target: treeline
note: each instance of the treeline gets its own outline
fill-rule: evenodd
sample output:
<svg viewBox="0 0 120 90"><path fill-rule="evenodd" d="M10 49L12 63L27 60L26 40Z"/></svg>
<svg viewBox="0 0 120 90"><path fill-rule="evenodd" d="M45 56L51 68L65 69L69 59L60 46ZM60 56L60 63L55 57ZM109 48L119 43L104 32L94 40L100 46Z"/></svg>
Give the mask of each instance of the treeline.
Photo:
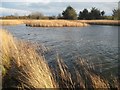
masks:
<svg viewBox="0 0 120 90"><path fill-rule="evenodd" d="M105 16L105 11L101 11L94 7L93 7L90 12L86 9L85 9L82 11L80 11L78 19L90 20L93 19L105 19L105 18L104 14Z"/></svg>
<svg viewBox="0 0 120 90"><path fill-rule="evenodd" d="M118 20L120 20L120 9L116 9L112 10L113 14L111 16L107 16L106 17L105 12L103 9L102 11L94 7L93 6L89 12L85 7L85 9L79 12L79 13L78 15L76 11L73 7L69 6L61 13L57 15L59 16L46 16L39 12L34 12L26 16L19 16L18 14L16 15L6 16L0 17L0 19L60 19L75 20L90 20L103 19Z"/></svg>

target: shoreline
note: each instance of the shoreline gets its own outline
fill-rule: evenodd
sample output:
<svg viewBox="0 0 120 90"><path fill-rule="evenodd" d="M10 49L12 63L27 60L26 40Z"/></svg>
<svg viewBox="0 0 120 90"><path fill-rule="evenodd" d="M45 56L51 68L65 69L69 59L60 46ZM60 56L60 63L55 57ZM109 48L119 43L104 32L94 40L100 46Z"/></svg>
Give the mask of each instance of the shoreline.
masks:
<svg viewBox="0 0 120 90"><path fill-rule="evenodd" d="M27 18L27 20L21 19L2 19L4 20L0 20L0 24L1 26L8 25L14 25L25 24L26 26L35 27L80 27L92 25L105 25L116 26L120 26L120 20L38 20L32 19L28 20Z"/></svg>
<svg viewBox="0 0 120 90"><path fill-rule="evenodd" d="M120 20L77 20L78 22L82 22L92 25L105 25L116 26L120 26Z"/></svg>

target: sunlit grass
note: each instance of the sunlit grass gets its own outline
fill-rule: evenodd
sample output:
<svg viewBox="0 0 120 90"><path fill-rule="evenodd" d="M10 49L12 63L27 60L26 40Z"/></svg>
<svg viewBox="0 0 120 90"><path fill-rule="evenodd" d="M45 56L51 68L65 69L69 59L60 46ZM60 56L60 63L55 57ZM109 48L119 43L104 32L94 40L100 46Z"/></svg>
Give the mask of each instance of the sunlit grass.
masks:
<svg viewBox="0 0 120 90"><path fill-rule="evenodd" d="M1 26L6 25L16 25L23 24L23 21L25 20L16 20L12 19L14 20L0 20L0 25L3 25Z"/></svg>
<svg viewBox="0 0 120 90"><path fill-rule="evenodd" d="M77 22L82 22L95 25L120 25L120 20L77 20Z"/></svg>
<svg viewBox="0 0 120 90"><path fill-rule="evenodd" d="M83 23L79 22L75 22L68 20L32 20L34 21L30 21L26 22L26 26L37 27L75 27L88 26L88 24L81 22Z"/></svg>
<svg viewBox="0 0 120 90"><path fill-rule="evenodd" d="M0 23L0 25L13 25L26 24L26 26L37 27L75 27L88 26L88 24L81 22L83 23L79 22L75 22L68 20L1 20Z"/></svg>
<svg viewBox="0 0 120 90"><path fill-rule="evenodd" d="M29 20L25 19L27 20L22 19L18 20L14 19L9 20L11 19L7 20L0 20L0 25L13 25L26 24L26 26L37 27L78 27L85 26L89 26L89 24L100 25L120 25L120 20L33 20L35 19L31 20Z"/></svg>
<svg viewBox="0 0 120 90"><path fill-rule="evenodd" d="M2 43L0 43L2 48L0 51L2 54L2 62L5 69L7 71L5 75L4 74L5 80L4 78L5 82L4 82L7 86L7 82L8 84L9 82L10 77L11 79L14 78L16 80L25 87L34 88L51 88L55 87L54 84L54 80L52 79L52 75L49 68L47 64L42 56L37 54L34 46L32 46L25 42L19 41L18 41L11 36L8 32L4 30L0 30L0 38L2 41Z"/></svg>

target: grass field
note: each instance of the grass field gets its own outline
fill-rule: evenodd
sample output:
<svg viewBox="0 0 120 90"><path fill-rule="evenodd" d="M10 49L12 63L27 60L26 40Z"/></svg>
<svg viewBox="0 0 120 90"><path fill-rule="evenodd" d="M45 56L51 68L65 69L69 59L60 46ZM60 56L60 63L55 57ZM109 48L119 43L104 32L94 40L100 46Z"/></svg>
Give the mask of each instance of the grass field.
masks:
<svg viewBox="0 0 120 90"><path fill-rule="evenodd" d="M29 42L22 41L15 38L8 32L5 30L0 30L0 38L1 44L0 42L1 50L0 48L1 59L2 75L3 88L11 88L9 87L22 89L29 88L27 89L36 88L56 88L60 89L65 88L89 88L93 89L100 88L106 89L106 90L110 88L119 88L119 83L117 77L113 78L114 77L111 77L112 81L110 81L105 78L99 74L97 74L94 70L95 66L92 66L87 63L87 61L81 58L80 58L77 60L75 60L74 72L70 72L67 66L59 56L58 54L56 57L56 63L55 63L57 67L55 68L50 67L46 61L43 54L42 56L41 53L36 51L38 48L37 46L32 44Z"/></svg>
<svg viewBox="0 0 120 90"><path fill-rule="evenodd" d="M87 26L89 25L83 22L82 23L80 22L75 22L68 20L38 20L40 21L34 20L36 21L30 21L26 22L26 26L37 27L80 27Z"/></svg>
<svg viewBox="0 0 120 90"><path fill-rule="evenodd" d="M81 22L83 23L79 22L75 22L67 20L1 20L0 23L0 25L15 25L22 24L26 24L26 26L37 27L75 27L88 26L88 24Z"/></svg>
<svg viewBox="0 0 120 90"><path fill-rule="evenodd" d="M87 23L91 25L113 25L120 26L120 20L78 20L78 22L82 22Z"/></svg>
<svg viewBox="0 0 120 90"><path fill-rule="evenodd" d="M23 21L25 20L0 20L0 25L17 25L25 23Z"/></svg>
<svg viewBox="0 0 120 90"><path fill-rule="evenodd" d="M26 26L37 27L78 27L89 26L89 24L92 25L115 25L119 26L120 24L120 20L19 20L15 19L17 20L2 20L0 21L0 25L15 25L22 24L26 24Z"/></svg>

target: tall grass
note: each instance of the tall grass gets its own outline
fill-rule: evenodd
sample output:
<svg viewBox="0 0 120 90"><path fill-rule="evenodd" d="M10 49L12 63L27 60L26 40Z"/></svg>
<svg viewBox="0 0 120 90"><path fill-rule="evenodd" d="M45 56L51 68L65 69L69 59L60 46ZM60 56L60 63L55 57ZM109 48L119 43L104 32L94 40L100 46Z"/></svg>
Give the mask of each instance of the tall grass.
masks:
<svg viewBox="0 0 120 90"><path fill-rule="evenodd" d="M66 20L30 20L32 21L27 21L26 24L26 26L37 27L75 27L88 26L88 24L81 22L83 23L79 22L75 22L68 20L70 21Z"/></svg>
<svg viewBox="0 0 120 90"><path fill-rule="evenodd" d="M82 22L87 23L93 25L113 25L120 26L120 20L76 20L76 22Z"/></svg>
<svg viewBox="0 0 120 90"><path fill-rule="evenodd" d="M10 20L0 20L0 25L3 25L1 26L6 25L13 25L26 24L26 26L37 27L78 27L85 26L89 26L89 24L98 25L120 25L120 20L27 20L21 19L19 20L14 19Z"/></svg>
<svg viewBox="0 0 120 90"><path fill-rule="evenodd" d="M7 71L7 72L4 76L3 84L5 87L9 87L10 86L15 87L14 85L17 82L25 88L27 87L30 88L51 88L55 87L54 80L53 80L51 72L47 64L42 56L37 54L35 48L34 50L34 46L31 46L27 43L20 41L19 42L11 36L8 32L4 30L0 30L0 37L2 41L1 46L2 48L0 52L2 53L2 62L4 67ZM16 82L11 81L12 77ZM12 85L13 83L13 86Z"/></svg>
<svg viewBox="0 0 120 90"><path fill-rule="evenodd" d="M104 78L99 75L98 75L90 69L88 64L87 64L85 60L81 59L76 61L75 64L76 67L77 65L79 68L78 70L75 66L74 68L74 69L71 73L70 71L64 62L59 58L58 57L57 62L58 66L56 71L56 75L57 81L58 82L60 87L64 88L68 87L66 88L92 88L90 89L99 88L104 88L102 89L106 88L106 89L110 88L109 82Z"/></svg>
<svg viewBox="0 0 120 90"><path fill-rule="evenodd" d="M15 25L22 24L26 24L26 26L37 27L78 27L83 26L87 26L89 25L83 22L76 22L65 20L24 20L20 19L22 20L0 20L0 25L3 25L1 26L6 25Z"/></svg>
<svg viewBox="0 0 120 90"><path fill-rule="evenodd" d="M3 79L2 77L3 83L3 88L7 88L10 87L23 89L40 88L56 88L60 89L67 88L80 88L84 89L84 88L88 89L89 88L93 89L100 88L104 89L115 88L119 88L119 83L117 78L112 80L114 81L113 85L111 85L110 81L106 79L102 76L94 71L95 66L88 65L90 64L85 60L83 59L75 60L72 72L68 67L58 55L57 54L57 59L55 63L55 68L50 67L45 60L44 56L40 55L42 54L36 51L37 47L35 45L31 45L30 43L18 40L15 39L11 34L4 30L0 30L0 38L1 42L0 44L1 48L0 51L2 63L3 70L2 68L3 75Z"/></svg>
<svg viewBox="0 0 120 90"><path fill-rule="evenodd" d="M16 20L12 19L14 20L0 20L0 25L3 25L1 26L6 25L17 25L25 23L23 21L25 20Z"/></svg>

